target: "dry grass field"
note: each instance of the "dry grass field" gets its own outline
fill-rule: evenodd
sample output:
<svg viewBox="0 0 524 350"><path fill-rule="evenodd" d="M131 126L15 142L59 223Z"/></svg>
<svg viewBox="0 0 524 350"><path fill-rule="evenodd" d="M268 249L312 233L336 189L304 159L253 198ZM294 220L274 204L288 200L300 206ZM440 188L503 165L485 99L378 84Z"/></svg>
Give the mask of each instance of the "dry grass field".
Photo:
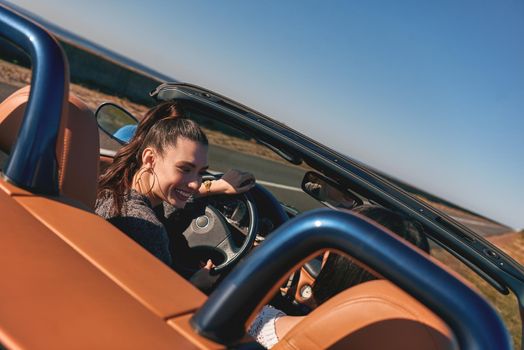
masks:
<svg viewBox="0 0 524 350"><path fill-rule="evenodd" d="M70 87L72 92L78 96L94 111L101 104L105 102L113 102L123 107L140 120L148 108L146 106L132 102L127 99L107 94L81 86L77 84L71 84ZM211 143L219 145L241 152L281 162L286 162L268 149L252 140L248 140L231 137L215 130L203 127ZM30 70L8 62L0 60L0 83L7 85L6 89L13 91L17 88L30 84ZM102 147L111 147L111 143L104 135L101 138ZM8 95L4 92L2 96L6 96Z"/></svg>
<svg viewBox="0 0 524 350"><path fill-rule="evenodd" d="M457 272L472 284L470 285L487 298L495 307L503 319L512 336L514 343L514 348L519 350L521 341L521 323L516 296L511 293L508 295L502 295L470 269L442 249L432 249L432 255L437 259ZM487 237L489 240L521 264L524 264L524 234L512 232L503 235Z"/></svg>

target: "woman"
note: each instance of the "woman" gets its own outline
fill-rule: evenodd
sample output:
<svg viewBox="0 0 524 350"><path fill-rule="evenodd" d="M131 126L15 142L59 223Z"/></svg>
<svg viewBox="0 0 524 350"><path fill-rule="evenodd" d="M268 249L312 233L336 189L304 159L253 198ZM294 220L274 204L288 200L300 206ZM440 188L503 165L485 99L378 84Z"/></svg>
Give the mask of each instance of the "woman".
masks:
<svg viewBox="0 0 524 350"><path fill-rule="evenodd" d="M176 269L173 263L173 254L176 255L178 249L187 250L182 244L173 247L171 241L181 241L180 237L171 237L165 226L166 220L163 206L182 209L191 197L215 194L233 194L245 192L255 184L253 174L232 170L228 171L221 179L202 183L202 177L208 168L208 139L197 123L184 117L184 112L181 105L175 102L165 102L149 110L139 124L131 141L121 148L106 171L100 178L95 211L129 236L166 264ZM209 271L213 265L209 259L204 269ZM201 290L210 287L201 285Z"/></svg>
<svg viewBox="0 0 524 350"><path fill-rule="evenodd" d="M327 252L324 256L325 263L315 281L313 288L313 295L316 305L320 305L330 298L348 288L378 278L347 257L337 254ZM429 254L429 244L420 224L388 209L374 205L363 205L351 211L362 215L381 225ZM305 316L287 316L284 312L270 306L264 306L248 329L248 333L266 348L271 348Z"/></svg>

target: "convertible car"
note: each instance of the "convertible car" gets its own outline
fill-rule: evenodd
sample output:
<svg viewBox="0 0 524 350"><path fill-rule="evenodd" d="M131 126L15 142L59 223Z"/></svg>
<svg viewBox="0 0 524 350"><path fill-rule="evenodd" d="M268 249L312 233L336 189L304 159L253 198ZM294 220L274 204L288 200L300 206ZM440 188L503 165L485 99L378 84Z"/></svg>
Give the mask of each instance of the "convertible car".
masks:
<svg viewBox="0 0 524 350"><path fill-rule="evenodd" d="M120 106L107 102L95 112L70 90L68 64L60 45L46 30L2 5L0 9L0 34L28 54L32 64L31 85L17 89L0 103L0 144L2 159L0 186L0 279L0 349L184 349L261 348L245 331L262 306L277 299L291 314L305 316L273 347L281 349L458 349L509 349L520 341L520 328L510 336L514 321L502 320L501 309L489 294L515 294L517 301L508 306L513 315L524 312L524 271L521 265L495 245L398 183L250 108L204 88L182 83L162 83L151 93L152 101L182 100L193 118L205 128L210 140L210 177L216 177L231 167L252 171L257 176L257 185L245 195L196 199L184 235L197 257L213 259L222 277L210 296L203 293L93 211L99 173L112 162L115 153L132 132L121 130L137 121ZM329 250L351 257L377 277L343 291L316 308L312 301L312 287L322 267L322 252ZM384 228L350 211L364 203L384 207L409 217L423 228L431 247L429 255ZM99 130L105 135L100 148Z"/></svg>

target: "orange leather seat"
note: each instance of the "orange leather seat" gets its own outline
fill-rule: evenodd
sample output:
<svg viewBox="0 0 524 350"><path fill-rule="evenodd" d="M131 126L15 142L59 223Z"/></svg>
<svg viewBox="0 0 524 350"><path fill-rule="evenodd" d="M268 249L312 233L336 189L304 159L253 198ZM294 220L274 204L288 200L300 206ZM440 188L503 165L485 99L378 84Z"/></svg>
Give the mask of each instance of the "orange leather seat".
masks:
<svg viewBox="0 0 524 350"><path fill-rule="evenodd" d="M360 284L336 295L316 309L295 326L273 349L389 349L409 350L414 349L458 349L458 345L452 333L446 324L426 307L394 285L390 282L385 280L375 280Z"/></svg>
<svg viewBox="0 0 524 350"><path fill-rule="evenodd" d="M95 205L99 162L99 140L97 123L92 111L74 94L70 93L67 105L66 118L61 123L61 128L57 144L56 151L59 169L59 187L60 195L80 203L91 210ZM16 91L0 104L0 149L8 154L17 137L29 96L30 87L26 86Z"/></svg>

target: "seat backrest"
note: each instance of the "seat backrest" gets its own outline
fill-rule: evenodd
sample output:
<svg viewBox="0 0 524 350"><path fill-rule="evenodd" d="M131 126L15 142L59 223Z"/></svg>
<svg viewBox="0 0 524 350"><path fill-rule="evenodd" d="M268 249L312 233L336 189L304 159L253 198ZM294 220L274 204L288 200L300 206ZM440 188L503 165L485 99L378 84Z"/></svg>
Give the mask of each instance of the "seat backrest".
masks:
<svg viewBox="0 0 524 350"><path fill-rule="evenodd" d="M81 203L91 209L95 206L99 160L99 140L97 123L92 111L74 94L70 93L66 111L67 116L61 124L56 150L59 170L59 187L60 195ZM29 97L30 87L26 86L16 91L4 100L0 105L0 149L6 153L10 152L18 133Z"/></svg>
<svg viewBox="0 0 524 350"><path fill-rule="evenodd" d="M407 350L412 349L458 349L457 343L451 331L443 321L423 305L390 282L385 280L375 280L360 284L340 293L317 308L294 327L273 349L386 349L390 350L397 349Z"/></svg>

